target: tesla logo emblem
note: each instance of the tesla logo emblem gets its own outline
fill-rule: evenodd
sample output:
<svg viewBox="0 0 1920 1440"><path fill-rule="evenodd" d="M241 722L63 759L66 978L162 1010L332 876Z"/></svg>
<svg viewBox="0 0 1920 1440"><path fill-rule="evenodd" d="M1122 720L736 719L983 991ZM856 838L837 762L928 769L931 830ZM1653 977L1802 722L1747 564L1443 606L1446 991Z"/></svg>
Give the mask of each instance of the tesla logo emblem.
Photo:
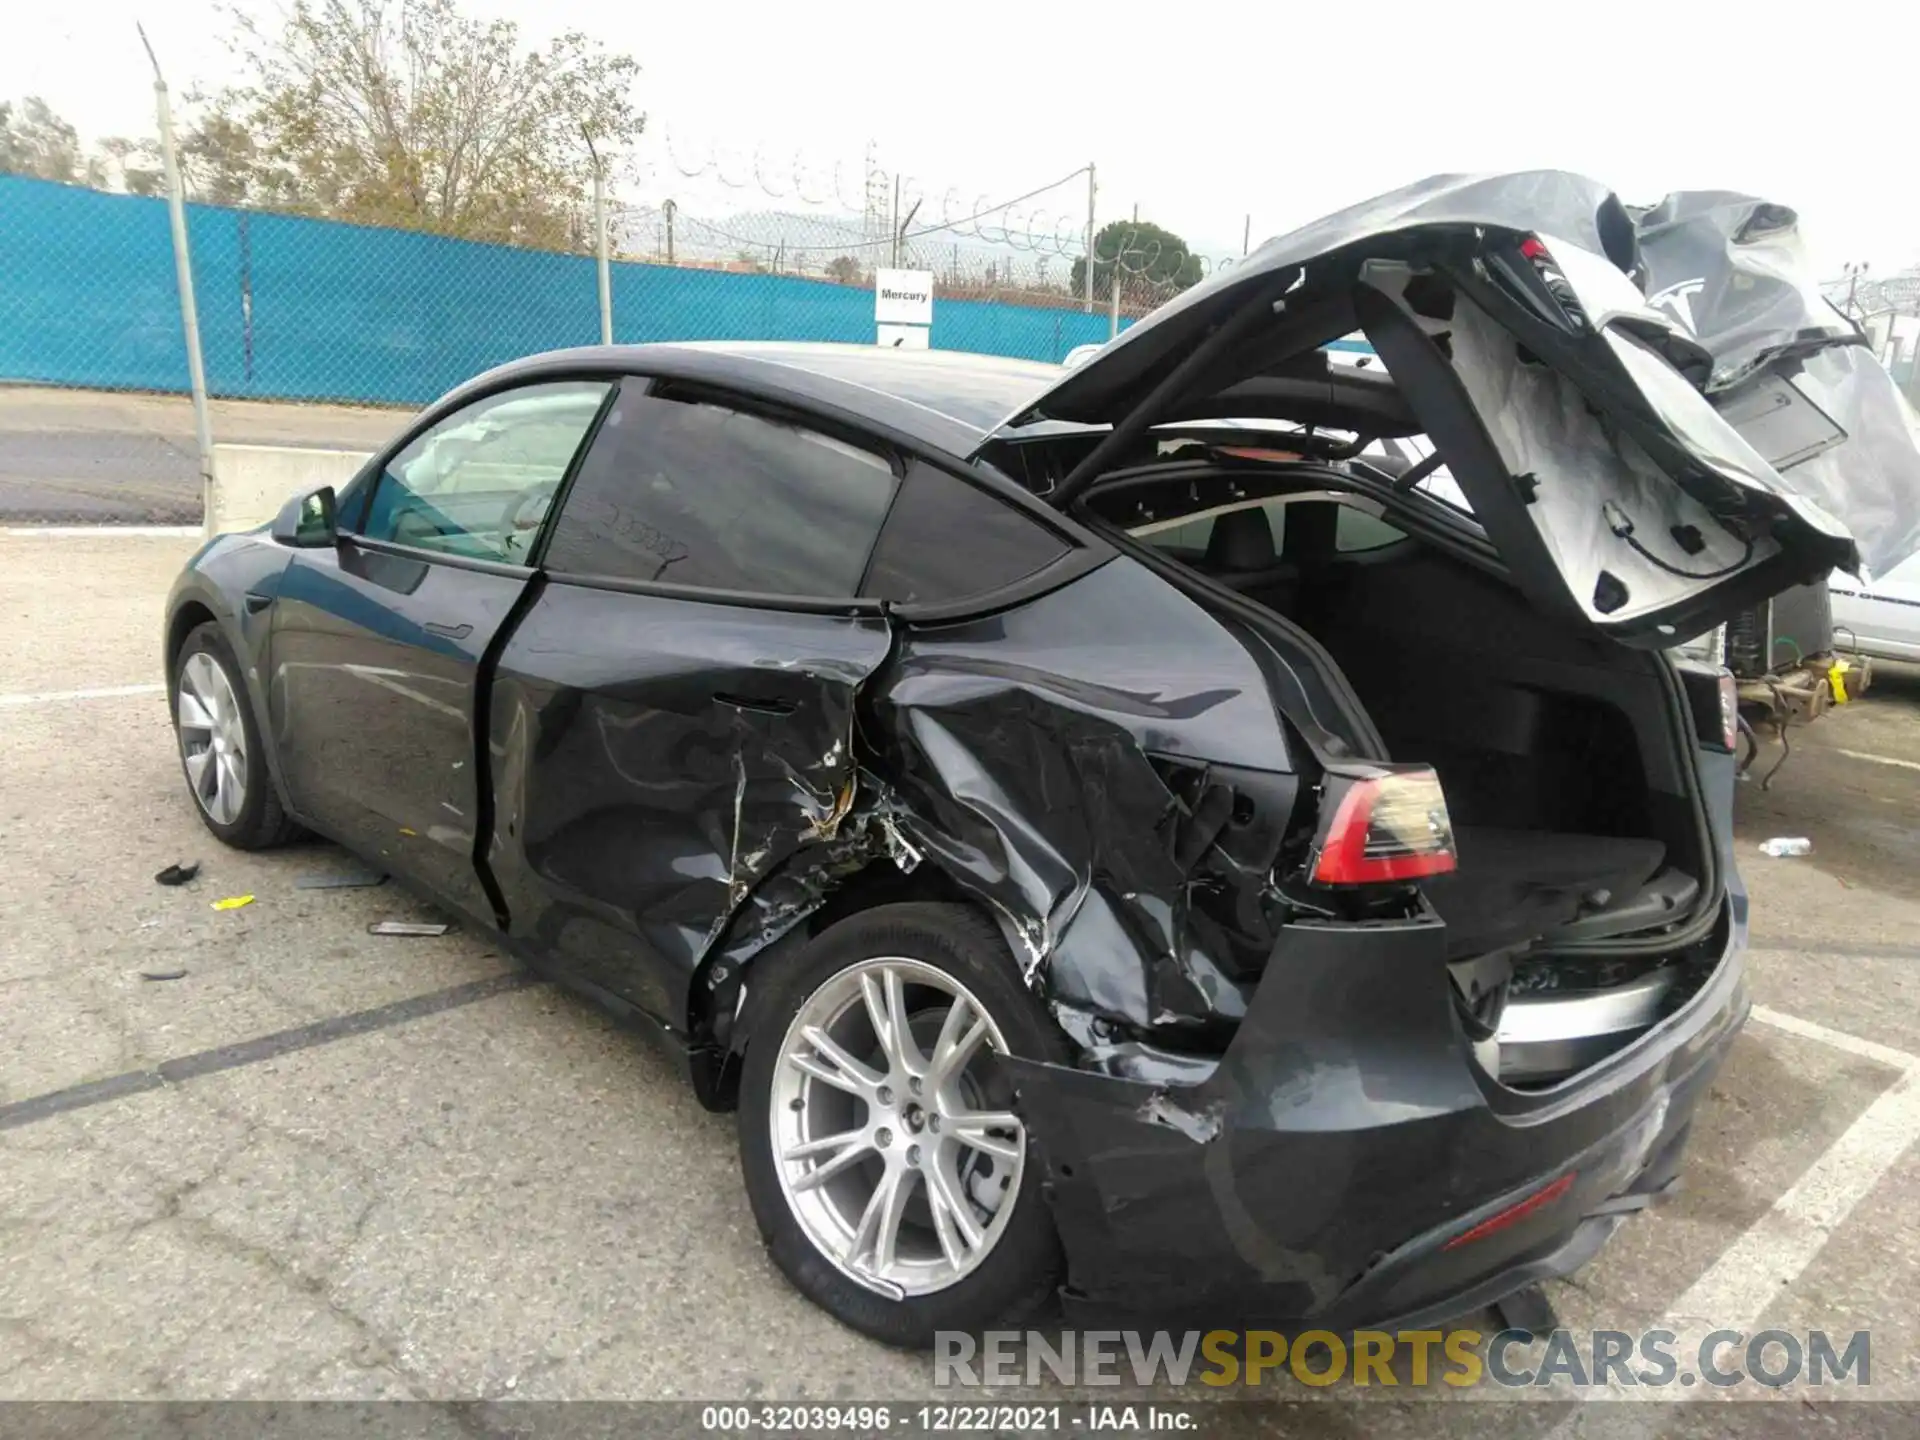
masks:
<svg viewBox="0 0 1920 1440"><path fill-rule="evenodd" d="M1705 281L1701 278L1679 282L1655 293L1649 297L1649 304L1665 310L1689 332L1698 335L1698 330L1693 311L1693 298L1704 289Z"/></svg>

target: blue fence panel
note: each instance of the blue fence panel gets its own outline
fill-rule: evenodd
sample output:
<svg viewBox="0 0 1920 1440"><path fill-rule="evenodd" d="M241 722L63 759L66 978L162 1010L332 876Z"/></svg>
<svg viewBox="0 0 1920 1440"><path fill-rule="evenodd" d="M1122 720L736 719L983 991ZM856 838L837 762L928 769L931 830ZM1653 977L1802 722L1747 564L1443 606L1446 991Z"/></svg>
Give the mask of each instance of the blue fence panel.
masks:
<svg viewBox="0 0 1920 1440"><path fill-rule="evenodd" d="M1089 314L1075 309L1014 306L996 302L946 299L936 300L930 342L935 348L966 350L1057 363L1076 345L1105 342L1109 338L1110 318L1104 313ZM869 332L872 304L869 298Z"/></svg>
<svg viewBox="0 0 1920 1440"><path fill-rule="evenodd" d="M223 366L209 383L226 393L295 398L345 398L404 403L422 403L481 371L529 353L598 341L595 266L590 258L466 242L414 232L339 224L266 213L223 212L228 226L246 229L250 365L243 370Z"/></svg>
<svg viewBox="0 0 1920 1440"><path fill-rule="evenodd" d="M184 391L187 373L166 208L159 202L9 175L0 176L0 377L65 385Z"/></svg>
<svg viewBox="0 0 1920 1440"><path fill-rule="evenodd" d="M801 340L870 343L874 336L872 291L806 278L620 262L612 267L611 280L615 338L624 344L696 339L739 340Z"/></svg>
<svg viewBox="0 0 1920 1440"><path fill-rule="evenodd" d="M529 353L598 341L597 282L592 258L270 213L194 205L187 212L208 388L216 395L417 404L492 366ZM84 387L184 392L188 382L165 201L0 175L0 378ZM630 343L695 338L873 342L873 293L865 288L797 277L618 262L610 275L616 340ZM936 303L931 343L937 347L1057 362L1076 346L1107 339L1106 314L944 298Z"/></svg>

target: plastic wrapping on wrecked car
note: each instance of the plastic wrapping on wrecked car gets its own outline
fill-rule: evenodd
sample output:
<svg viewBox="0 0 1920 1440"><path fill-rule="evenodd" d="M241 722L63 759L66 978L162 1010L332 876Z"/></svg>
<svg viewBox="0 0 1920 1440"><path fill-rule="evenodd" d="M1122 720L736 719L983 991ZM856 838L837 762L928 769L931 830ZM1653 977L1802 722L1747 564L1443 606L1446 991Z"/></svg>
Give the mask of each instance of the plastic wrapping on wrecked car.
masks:
<svg viewBox="0 0 1920 1440"><path fill-rule="evenodd" d="M1677 192L1637 215L1642 285L1650 300L1685 326L1711 354L1715 365L1707 390L1717 407L1728 413L1770 376L1788 381L1845 435L1843 442L1805 458L1776 461L1787 483L1851 529L1868 573L1883 574L1920 550L1920 420L1852 323L1821 295L1793 209L1741 193Z"/></svg>

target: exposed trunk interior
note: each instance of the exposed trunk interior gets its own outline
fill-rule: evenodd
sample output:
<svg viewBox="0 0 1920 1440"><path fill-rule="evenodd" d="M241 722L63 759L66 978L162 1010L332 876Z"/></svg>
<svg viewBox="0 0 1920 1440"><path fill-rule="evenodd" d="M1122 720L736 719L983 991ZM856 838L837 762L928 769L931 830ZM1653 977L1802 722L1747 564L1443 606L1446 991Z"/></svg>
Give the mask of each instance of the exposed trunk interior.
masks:
<svg viewBox="0 0 1920 1440"><path fill-rule="evenodd" d="M1504 580L1391 524L1378 501L1323 488L1289 490L1273 475L1196 480L1190 471L1164 485L1130 483L1092 495L1091 509L1134 538L1287 620L1319 642L1347 677L1393 761L1430 764L1440 776L1454 828L1457 870L1421 883L1448 928L1448 952L1470 1034L1488 1043L1505 1022L1538 1030L1544 1011L1524 1015L1526 1005L1604 992L1611 1005L1571 1024L1604 1032L1561 1043L1483 1051L1483 1061L1510 1083L1550 1083L1639 1034L1692 990L1659 941L1693 919L1712 868L1697 806L1690 797L1687 747L1663 656L1627 648L1540 614ZM1621 958L1553 953L1612 939Z"/></svg>

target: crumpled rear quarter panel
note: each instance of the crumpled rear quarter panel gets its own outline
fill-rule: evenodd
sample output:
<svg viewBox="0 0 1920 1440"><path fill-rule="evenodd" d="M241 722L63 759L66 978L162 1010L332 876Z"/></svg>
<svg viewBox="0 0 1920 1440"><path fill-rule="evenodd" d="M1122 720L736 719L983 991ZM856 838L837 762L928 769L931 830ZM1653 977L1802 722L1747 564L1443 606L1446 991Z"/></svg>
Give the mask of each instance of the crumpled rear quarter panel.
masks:
<svg viewBox="0 0 1920 1440"><path fill-rule="evenodd" d="M1019 609L981 619L906 629L897 659L870 687L882 768L898 794L900 828L921 851L1001 915L1028 978L1056 1002L1148 1028L1214 1028L1243 1014L1251 977L1271 949L1273 937L1262 894L1296 797L1289 744L1262 675L1248 652L1195 603L1124 557ZM1234 778L1235 818L1204 846L1192 804L1170 788L1167 776L1182 771L1198 783Z"/></svg>

